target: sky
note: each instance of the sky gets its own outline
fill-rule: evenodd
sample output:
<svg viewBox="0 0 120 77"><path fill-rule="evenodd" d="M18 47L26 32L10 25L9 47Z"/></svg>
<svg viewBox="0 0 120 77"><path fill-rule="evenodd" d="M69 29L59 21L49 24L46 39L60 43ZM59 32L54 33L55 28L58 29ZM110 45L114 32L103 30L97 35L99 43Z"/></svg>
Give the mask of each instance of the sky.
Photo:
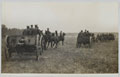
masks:
<svg viewBox="0 0 120 77"><path fill-rule="evenodd" d="M67 32L78 32L86 29L92 32L118 32L118 3L114 2L79 2L75 1L71 2L65 1L67 2L62 1L64 2L41 2L30 1L24 2L26 1L14 2L6 1L2 3L2 24L4 24L9 28L14 28L25 29L27 25L28 26L38 24L38 25L41 30L45 30L46 28L50 28L51 31L55 31L55 30Z"/></svg>

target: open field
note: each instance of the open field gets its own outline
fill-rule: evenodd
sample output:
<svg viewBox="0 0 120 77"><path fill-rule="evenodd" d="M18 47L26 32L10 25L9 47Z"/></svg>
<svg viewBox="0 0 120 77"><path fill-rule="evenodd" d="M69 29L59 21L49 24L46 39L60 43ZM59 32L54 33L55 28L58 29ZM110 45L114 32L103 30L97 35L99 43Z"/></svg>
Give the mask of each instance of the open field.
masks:
<svg viewBox="0 0 120 77"><path fill-rule="evenodd" d="M31 54L27 55L23 55L22 58L19 57L15 54L13 54L13 56L11 59L11 60L4 62L2 66L2 73L118 73L118 38L114 41L99 43L97 43L93 44L91 48L83 48L85 47L80 48L76 48L76 34L69 34L65 36L65 43L63 47L61 44L60 44L57 49L49 48L48 50L44 51L42 55L41 54L40 59L39 61L35 61L35 56ZM4 52L4 49L3 50Z"/></svg>

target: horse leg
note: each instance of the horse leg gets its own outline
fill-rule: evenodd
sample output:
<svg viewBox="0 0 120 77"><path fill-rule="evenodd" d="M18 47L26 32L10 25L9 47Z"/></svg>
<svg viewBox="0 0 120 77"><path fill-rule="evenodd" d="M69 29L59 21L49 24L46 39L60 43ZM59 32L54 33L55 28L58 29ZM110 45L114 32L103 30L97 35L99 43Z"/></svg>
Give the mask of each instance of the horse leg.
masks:
<svg viewBox="0 0 120 77"><path fill-rule="evenodd" d="M81 42L79 45L79 49L81 46Z"/></svg>
<svg viewBox="0 0 120 77"><path fill-rule="evenodd" d="M49 47L49 43L51 42L48 41L47 45L47 49Z"/></svg>
<svg viewBox="0 0 120 77"><path fill-rule="evenodd" d="M56 42L53 43L53 48L56 48Z"/></svg>
<svg viewBox="0 0 120 77"><path fill-rule="evenodd" d="M58 45L60 45L60 41L58 41Z"/></svg>
<svg viewBox="0 0 120 77"><path fill-rule="evenodd" d="M44 42L43 49L46 50L46 42Z"/></svg>
<svg viewBox="0 0 120 77"><path fill-rule="evenodd" d="M43 44L41 44L41 48L44 50L46 50L45 47L45 43Z"/></svg>
<svg viewBox="0 0 120 77"><path fill-rule="evenodd" d="M48 47L48 41L45 43L46 47L47 49Z"/></svg>
<svg viewBox="0 0 120 77"><path fill-rule="evenodd" d="M51 48L53 48L53 42L51 40Z"/></svg>
<svg viewBox="0 0 120 77"><path fill-rule="evenodd" d="M56 49L58 45L56 41Z"/></svg>

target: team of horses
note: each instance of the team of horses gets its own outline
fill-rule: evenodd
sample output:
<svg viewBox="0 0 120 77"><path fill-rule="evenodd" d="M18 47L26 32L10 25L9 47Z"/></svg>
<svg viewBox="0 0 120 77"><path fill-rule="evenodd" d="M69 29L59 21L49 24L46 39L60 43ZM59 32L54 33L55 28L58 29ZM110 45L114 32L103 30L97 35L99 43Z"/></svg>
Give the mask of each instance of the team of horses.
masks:
<svg viewBox="0 0 120 77"><path fill-rule="evenodd" d="M80 31L82 32L78 33L77 40L76 47L79 48L82 46L83 46L87 47L85 46L89 47L93 46L91 45L98 42L104 42L111 41L115 40L115 35L112 33L102 33L96 35L96 37L94 33L90 33L89 31L84 31L86 32Z"/></svg>
<svg viewBox="0 0 120 77"><path fill-rule="evenodd" d="M82 31L79 33L78 34L77 40L76 47L79 48L83 45L85 46L89 46L90 48L91 44L91 40L92 42L91 36L93 39L94 34L93 36L93 33L90 33L87 31L84 32Z"/></svg>
<svg viewBox="0 0 120 77"><path fill-rule="evenodd" d="M32 35L37 35L38 33L40 35L42 34L43 37L42 43L44 46L43 46L44 47L43 49L45 49L46 50L49 47L49 44L51 44L52 49L54 47L54 48L57 48L59 42L62 42L62 45L64 44L64 36L65 36L65 33L61 31L59 36L57 30L54 32L49 31L49 28L47 28L47 30L45 30L45 33L43 33L43 30L40 30L39 28L38 25L35 25L35 27L33 27L33 25L30 26L26 26L26 29L25 28L22 35L30 35L31 37ZM43 44L44 43L44 44Z"/></svg>
<svg viewBox="0 0 120 77"><path fill-rule="evenodd" d="M45 41L44 44L45 42L44 47L45 50L49 48L48 47L50 46L51 43L51 48L57 48L59 43L62 42L62 45L64 45L65 36L66 34L64 32L60 35L56 35L56 33L51 32L48 34L43 34L44 40ZM45 31L45 33L46 33L46 32Z"/></svg>
<svg viewBox="0 0 120 77"><path fill-rule="evenodd" d="M115 40L115 38L114 34L110 33L105 33L107 34L103 33L102 34L98 34L96 39L98 39L96 40L102 42Z"/></svg>

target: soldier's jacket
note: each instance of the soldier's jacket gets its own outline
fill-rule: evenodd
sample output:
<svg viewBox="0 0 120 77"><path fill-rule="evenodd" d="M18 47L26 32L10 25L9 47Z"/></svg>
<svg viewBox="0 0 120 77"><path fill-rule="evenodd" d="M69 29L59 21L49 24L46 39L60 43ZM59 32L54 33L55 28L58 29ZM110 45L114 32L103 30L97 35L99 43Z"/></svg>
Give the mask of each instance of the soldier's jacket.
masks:
<svg viewBox="0 0 120 77"><path fill-rule="evenodd" d="M23 31L23 35L29 35L30 33L30 29L26 29Z"/></svg>
<svg viewBox="0 0 120 77"><path fill-rule="evenodd" d="M33 33L34 29L32 27L30 30L30 35L34 35L34 31Z"/></svg>
<svg viewBox="0 0 120 77"><path fill-rule="evenodd" d="M38 29L34 29L35 36L36 34L40 34L40 30Z"/></svg>
<svg viewBox="0 0 120 77"><path fill-rule="evenodd" d="M51 32L50 31L46 31L46 35L50 35Z"/></svg>

